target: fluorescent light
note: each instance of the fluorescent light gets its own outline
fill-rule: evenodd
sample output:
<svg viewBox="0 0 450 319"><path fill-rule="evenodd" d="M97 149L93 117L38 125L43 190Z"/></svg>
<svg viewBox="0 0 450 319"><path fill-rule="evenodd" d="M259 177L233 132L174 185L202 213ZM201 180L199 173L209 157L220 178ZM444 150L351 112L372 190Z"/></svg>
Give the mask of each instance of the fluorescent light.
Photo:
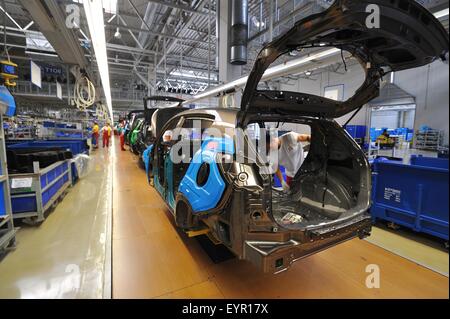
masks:
<svg viewBox="0 0 450 319"><path fill-rule="evenodd" d="M25 49L25 54L33 55L37 55L51 57L57 57L59 56L55 53L51 53L37 52L26 50Z"/></svg>
<svg viewBox="0 0 450 319"><path fill-rule="evenodd" d="M449 15L449 8L445 8L447 9L444 9L435 13L434 12L434 16L438 19L442 18Z"/></svg>
<svg viewBox="0 0 450 319"><path fill-rule="evenodd" d="M110 83L108 63L105 34L103 11L102 1L83 0L83 2L92 42L99 71L103 89L111 121L113 120L113 116Z"/></svg>

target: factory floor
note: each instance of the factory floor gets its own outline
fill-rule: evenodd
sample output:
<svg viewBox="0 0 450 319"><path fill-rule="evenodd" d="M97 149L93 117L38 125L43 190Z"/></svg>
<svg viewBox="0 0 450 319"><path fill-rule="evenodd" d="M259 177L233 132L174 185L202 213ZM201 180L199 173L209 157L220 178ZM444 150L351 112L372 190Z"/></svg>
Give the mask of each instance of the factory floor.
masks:
<svg viewBox="0 0 450 319"><path fill-rule="evenodd" d="M175 227L172 217L155 190L148 186L145 174L138 166L136 157L129 152L122 152L116 147L114 171L112 291L113 298L449 298L449 281L447 277L391 252L367 241L355 239L297 262L288 271L275 275L261 273L248 262L231 259L221 263L215 264L201 247L196 239L189 238ZM365 269L370 265L378 265L380 272L380 288L369 289L365 286L368 274Z"/></svg>
<svg viewBox="0 0 450 319"><path fill-rule="evenodd" d="M449 298L449 278L400 256L414 249L413 243L404 244L400 253L382 246L389 244L384 235L378 237L379 245L358 238L297 262L291 269L278 275L263 274L247 262L232 259L216 264L208 256L195 238L189 238L174 226L173 220L164 203L153 189L148 186L144 172L138 167L137 158L129 152L122 152L117 145L111 149L94 151L92 158L92 170L73 187L56 208L40 226L30 226L18 223L17 247L4 256L0 256L0 298L223 298ZM379 289L366 288L366 267L374 264L379 267L381 284Z"/></svg>
<svg viewBox="0 0 450 319"><path fill-rule="evenodd" d="M43 298L47 299L62 298L111 298L111 256L112 166L112 151L99 150L92 153L91 167L88 174L69 190L64 198L48 216L44 222L37 226L29 226L23 223L16 222L15 226L20 228L16 238L16 248L0 258L0 299L7 298Z"/></svg>

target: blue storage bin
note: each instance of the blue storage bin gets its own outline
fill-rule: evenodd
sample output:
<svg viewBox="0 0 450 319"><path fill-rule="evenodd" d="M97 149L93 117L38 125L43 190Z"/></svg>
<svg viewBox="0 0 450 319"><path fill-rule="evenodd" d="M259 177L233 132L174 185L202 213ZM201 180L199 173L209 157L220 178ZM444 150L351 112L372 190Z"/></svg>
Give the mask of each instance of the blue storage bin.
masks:
<svg viewBox="0 0 450 319"><path fill-rule="evenodd" d="M41 187L41 188L45 188L45 187L47 184L47 179L45 175L44 175L40 177Z"/></svg>
<svg viewBox="0 0 450 319"><path fill-rule="evenodd" d="M43 123L43 127L46 128L54 128L55 126L55 122L48 121L44 121Z"/></svg>
<svg viewBox="0 0 450 319"><path fill-rule="evenodd" d="M407 133L406 141L409 142L411 142L413 140L414 134L415 133Z"/></svg>
<svg viewBox="0 0 450 319"><path fill-rule="evenodd" d="M347 125L345 129L352 138L358 140L358 143L362 143L364 140L366 136L366 132L367 128L366 126L356 125Z"/></svg>
<svg viewBox="0 0 450 319"><path fill-rule="evenodd" d="M356 133L356 126L351 125L347 125L349 126L346 126L346 130L349 134L350 136L354 137Z"/></svg>
<svg viewBox="0 0 450 319"><path fill-rule="evenodd" d="M49 196L50 192L48 189L47 191L43 192L42 195L42 205L45 206L49 201L51 197Z"/></svg>
<svg viewBox="0 0 450 319"><path fill-rule="evenodd" d="M37 205L36 200L34 196L29 196L31 197L26 197L12 198L11 201L12 208L13 214L18 213L32 212L36 212L37 210Z"/></svg>
<svg viewBox="0 0 450 319"><path fill-rule="evenodd" d="M449 170L449 159L441 158L423 157L425 156L419 155L412 155L410 160L410 164L412 165L428 167L440 168Z"/></svg>
<svg viewBox="0 0 450 319"><path fill-rule="evenodd" d="M53 182L55 179L57 175L56 174L55 169L53 169L47 172L47 173L42 176L47 178L47 182L46 186L47 185Z"/></svg>
<svg viewBox="0 0 450 319"><path fill-rule="evenodd" d="M63 172L63 168L62 165L58 165L60 166L55 167L54 171L56 175L56 176L60 176Z"/></svg>
<svg viewBox="0 0 450 319"><path fill-rule="evenodd" d="M449 212L449 180L448 159L442 159L419 157L412 157L411 164L404 164L400 162L387 160L382 158L374 160L373 165L372 192L372 202L371 213L374 219L381 219L393 222L419 232L423 232L447 240L449 236L448 228Z"/></svg>
<svg viewBox="0 0 450 319"><path fill-rule="evenodd" d="M37 141L33 141L14 144L8 145L8 149L16 149L27 148L58 147L68 150L72 152L74 156L78 154L84 153L88 151L87 143L87 139L82 139L78 140L55 140Z"/></svg>

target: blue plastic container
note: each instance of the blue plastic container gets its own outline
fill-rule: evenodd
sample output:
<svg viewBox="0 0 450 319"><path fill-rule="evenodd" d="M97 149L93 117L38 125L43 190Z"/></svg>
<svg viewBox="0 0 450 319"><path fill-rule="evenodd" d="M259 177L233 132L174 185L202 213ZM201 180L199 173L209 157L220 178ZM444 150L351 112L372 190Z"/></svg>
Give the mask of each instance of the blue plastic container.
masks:
<svg viewBox="0 0 450 319"><path fill-rule="evenodd" d="M8 145L8 149L34 148L57 147L70 150L74 156L80 154L85 153L88 151L86 139L80 139L78 140L56 140L34 141L26 142L13 144Z"/></svg>
<svg viewBox="0 0 450 319"><path fill-rule="evenodd" d="M44 121L43 123L43 127L48 128L54 128L55 126L55 122L48 121Z"/></svg>
<svg viewBox="0 0 450 319"><path fill-rule="evenodd" d="M0 101L5 105L5 109L2 109L1 112L7 116L14 116L16 112L16 105L15 100L13 96L10 92L8 88L3 85L0 85Z"/></svg>
<svg viewBox="0 0 450 319"><path fill-rule="evenodd" d="M364 140L366 136L367 127L366 126L356 125L347 125L346 128L346 130L352 138L356 139L360 139Z"/></svg>
<svg viewBox="0 0 450 319"><path fill-rule="evenodd" d="M426 157L419 155L412 155L410 160L410 164L412 165L428 167L432 167L445 169L449 170L449 159L442 158L438 158Z"/></svg>
<svg viewBox="0 0 450 319"><path fill-rule="evenodd" d="M27 197L13 198L11 201L12 206L12 210L14 214L20 213L33 212L37 211L37 208L36 197L30 196L31 197ZM44 197L43 195L43 199L44 201Z"/></svg>
<svg viewBox="0 0 450 319"><path fill-rule="evenodd" d="M374 160L373 165L372 190L372 202L371 213L374 220L379 219L386 220L412 229L416 231L426 233L447 240L449 239L449 199L448 195L449 189L449 178L448 159L420 157L413 156L410 164L406 164L381 158Z"/></svg>

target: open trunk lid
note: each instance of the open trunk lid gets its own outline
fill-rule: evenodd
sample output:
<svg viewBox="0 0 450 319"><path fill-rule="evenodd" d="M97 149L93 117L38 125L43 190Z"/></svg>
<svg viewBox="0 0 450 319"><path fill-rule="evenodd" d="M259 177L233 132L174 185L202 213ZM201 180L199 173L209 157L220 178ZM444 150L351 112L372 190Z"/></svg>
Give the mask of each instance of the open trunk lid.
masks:
<svg viewBox="0 0 450 319"><path fill-rule="evenodd" d="M176 103L180 104L177 106L181 106L182 103L186 101L185 100L174 97L168 96L152 96L148 97L144 97L143 102L144 100L144 109L147 110L148 108L148 103L149 101L160 102L167 102Z"/></svg>
<svg viewBox="0 0 450 319"><path fill-rule="evenodd" d="M293 28L282 36L265 46L259 54L250 75L242 97L241 110L238 120L238 125L244 127L249 123L252 113L272 113L334 118L340 117L360 107L379 95L380 80L386 73L418 67L428 64L439 58L447 59L449 45L448 34L442 25L433 15L414 0L357 0L337 0L326 11L312 15L297 22ZM257 87L265 71L277 58L294 50L313 47L332 47L349 52L360 62L366 73L365 80L354 96L343 102L309 94L277 91L258 91ZM372 19L379 11L379 25Z"/></svg>
<svg viewBox="0 0 450 319"><path fill-rule="evenodd" d="M182 104L185 100L174 97L168 96L148 96L150 97L145 97L143 98L145 119L146 123L151 123L153 115L160 108L154 107L150 108L148 104L152 101L156 103L159 102L178 103L177 109L178 108L180 108Z"/></svg>

